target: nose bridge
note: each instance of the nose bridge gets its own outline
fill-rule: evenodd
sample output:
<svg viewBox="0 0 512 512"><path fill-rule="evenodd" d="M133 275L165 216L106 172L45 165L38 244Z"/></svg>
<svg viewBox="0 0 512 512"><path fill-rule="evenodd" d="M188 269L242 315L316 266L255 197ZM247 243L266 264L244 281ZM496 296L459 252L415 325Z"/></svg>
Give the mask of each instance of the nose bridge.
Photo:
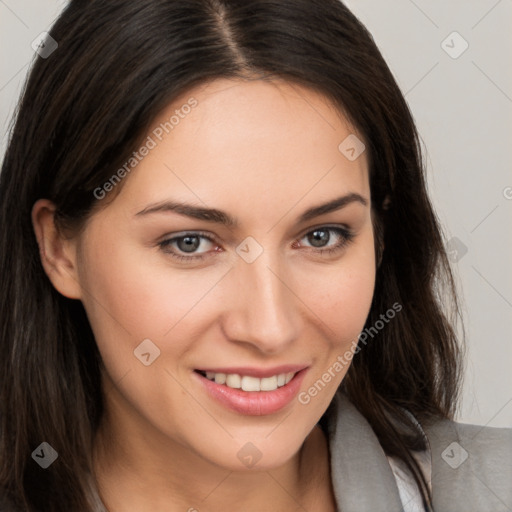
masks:
<svg viewBox="0 0 512 512"><path fill-rule="evenodd" d="M236 290L236 297L229 324L233 327L228 333L231 338L258 346L260 350L267 352L277 352L293 341L297 335L299 326L300 316L296 310L297 305L292 293L286 283L287 275L283 265L279 263L279 257L269 250L265 250L252 264L241 259L237 262L234 277Z"/></svg>

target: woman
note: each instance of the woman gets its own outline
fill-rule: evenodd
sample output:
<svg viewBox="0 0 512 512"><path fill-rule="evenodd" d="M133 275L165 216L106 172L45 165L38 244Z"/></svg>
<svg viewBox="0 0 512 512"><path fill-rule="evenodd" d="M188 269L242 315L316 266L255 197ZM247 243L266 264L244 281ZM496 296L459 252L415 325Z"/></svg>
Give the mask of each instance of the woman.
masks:
<svg viewBox="0 0 512 512"><path fill-rule="evenodd" d="M457 303L438 223L427 196L417 136L408 107L369 33L339 1L200 0L98 1L73 0L52 28L48 48L35 63L25 89L0 176L1 364L0 482L6 510L127 512L231 509L249 511L510 510L510 431L459 425L452 421L459 387L460 354L451 318L446 317L439 286Z"/></svg>

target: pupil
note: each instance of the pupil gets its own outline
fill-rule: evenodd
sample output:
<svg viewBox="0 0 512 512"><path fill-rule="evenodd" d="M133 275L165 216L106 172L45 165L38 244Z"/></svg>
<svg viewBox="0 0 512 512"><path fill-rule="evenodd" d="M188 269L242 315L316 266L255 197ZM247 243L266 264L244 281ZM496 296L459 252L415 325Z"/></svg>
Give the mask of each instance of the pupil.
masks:
<svg viewBox="0 0 512 512"><path fill-rule="evenodd" d="M308 236L308 240L310 244L316 247L320 247L324 245L329 241L329 232L326 230L315 230Z"/></svg>
<svg viewBox="0 0 512 512"><path fill-rule="evenodd" d="M188 236L181 238L177 243L180 250L184 252L193 252L198 248L199 244L199 238L196 236Z"/></svg>

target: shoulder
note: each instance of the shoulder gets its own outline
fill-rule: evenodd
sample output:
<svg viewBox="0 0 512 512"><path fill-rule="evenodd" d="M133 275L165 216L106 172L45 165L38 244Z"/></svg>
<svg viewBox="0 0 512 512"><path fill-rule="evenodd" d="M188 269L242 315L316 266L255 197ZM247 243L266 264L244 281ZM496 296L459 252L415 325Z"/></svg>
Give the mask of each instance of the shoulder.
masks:
<svg viewBox="0 0 512 512"><path fill-rule="evenodd" d="M445 512L512 512L512 429L500 429L459 423L443 419L437 419L419 424L425 435L428 449L424 452L413 452L431 487L433 510ZM338 393L334 398L322 420L322 424L328 434L333 488L341 510L353 511L368 510L407 510L410 499L406 496L410 487L401 485L409 478L405 472L403 478L397 478L398 469L386 455L375 433L367 421L345 395Z"/></svg>
<svg viewBox="0 0 512 512"><path fill-rule="evenodd" d="M512 428L494 428L460 423L447 420L439 420L430 424L422 425L430 446L432 470L431 479L434 509L437 503L440 509L448 512L462 509L470 511L491 510L498 512L512 511Z"/></svg>

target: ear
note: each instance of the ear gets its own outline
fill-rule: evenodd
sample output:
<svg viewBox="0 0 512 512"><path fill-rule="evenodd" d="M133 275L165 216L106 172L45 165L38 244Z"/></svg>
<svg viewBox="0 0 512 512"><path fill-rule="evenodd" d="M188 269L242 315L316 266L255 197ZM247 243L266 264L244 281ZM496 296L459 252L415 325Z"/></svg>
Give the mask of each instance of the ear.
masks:
<svg viewBox="0 0 512 512"><path fill-rule="evenodd" d="M31 217L33 227L39 248L41 262L45 272L57 291L66 297L73 299L81 299L81 289L78 278L76 240L65 236L57 227L55 223L55 205L47 199L40 199L33 205Z"/></svg>

